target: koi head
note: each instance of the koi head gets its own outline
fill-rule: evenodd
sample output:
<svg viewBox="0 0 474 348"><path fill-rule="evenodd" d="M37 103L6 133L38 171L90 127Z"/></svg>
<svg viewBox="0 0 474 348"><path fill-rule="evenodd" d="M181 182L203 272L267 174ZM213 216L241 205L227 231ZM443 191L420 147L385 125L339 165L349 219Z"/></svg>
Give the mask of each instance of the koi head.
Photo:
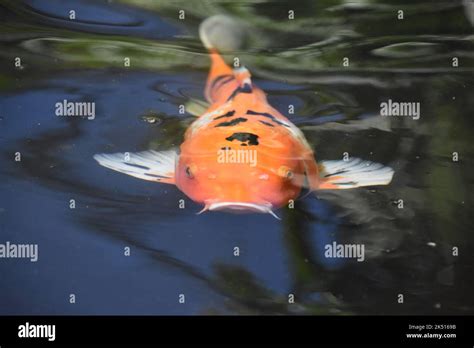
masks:
<svg viewBox="0 0 474 348"><path fill-rule="evenodd" d="M226 144L221 147L218 141L214 141L213 147L215 152L198 153L196 149L203 149L203 145L196 144L196 138L193 145L184 144L177 166L175 175L177 186L188 196L195 201L204 204L204 211L217 211L269 213L276 217L272 210L287 204L298 196L304 183L304 165L300 158L296 158L290 154L291 150L279 150L267 151L257 146L251 146L251 141L247 142L249 146L241 146L241 142Z"/></svg>

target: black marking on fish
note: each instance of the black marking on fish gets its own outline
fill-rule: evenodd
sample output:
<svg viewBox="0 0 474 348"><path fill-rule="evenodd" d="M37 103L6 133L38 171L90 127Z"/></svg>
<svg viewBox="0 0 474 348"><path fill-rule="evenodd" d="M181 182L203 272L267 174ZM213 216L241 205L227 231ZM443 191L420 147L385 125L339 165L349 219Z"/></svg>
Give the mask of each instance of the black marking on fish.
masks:
<svg viewBox="0 0 474 348"><path fill-rule="evenodd" d="M245 118L240 117L238 118L233 119L230 121L226 122L222 122L216 125L215 127L227 127L236 125L243 122L245 122L248 120Z"/></svg>
<svg viewBox="0 0 474 348"><path fill-rule="evenodd" d="M240 92L243 93L252 93L252 86L248 83L244 83L244 85L242 87Z"/></svg>
<svg viewBox="0 0 474 348"><path fill-rule="evenodd" d="M125 164L129 166L138 168L147 170L151 170L150 169L149 167L136 164L124 162L124 164Z"/></svg>
<svg viewBox="0 0 474 348"><path fill-rule="evenodd" d="M291 127L288 125L280 121L274 116L272 114L266 113L257 112L252 110L247 110L247 114L252 115L256 115L266 117L270 119L274 122L278 124L287 127Z"/></svg>
<svg viewBox="0 0 474 348"><path fill-rule="evenodd" d="M330 177L335 175L342 174L347 172L347 170L341 170L339 171L325 175L324 177Z"/></svg>
<svg viewBox="0 0 474 348"><path fill-rule="evenodd" d="M231 147L227 146L226 147L222 147L221 150L227 150L225 151L231 150Z"/></svg>
<svg viewBox="0 0 474 348"><path fill-rule="evenodd" d="M221 75L214 79L211 85L210 91L211 89L211 91L215 89L220 82L219 88L223 86L225 84L229 82L234 79L234 76L229 74L225 74L227 75Z"/></svg>
<svg viewBox="0 0 474 348"><path fill-rule="evenodd" d="M274 125L268 122L259 120L259 122L265 125L272 127L274 127Z"/></svg>
<svg viewBox="0 0 474 348"><path fill-rule="evenodd" d="M234 110L227 112L227 113L214 118L214 120L220 119L226 117L230 117L234 115L235 114L235 110Z"/></svg>
<svg viewBox="0 0 474 348"><path fill-rule="evenodd" d="M334 185L356 185L357 183L358 182L351 181L349 182L342 182L334 183Z"/></svg>
<svg viewBox="0 0 474 348"><path fill-rule="evenodd" d="M250 84L246 83L245 83L243 87L237 87L228 98L227 101L229 101L234 98L237 94L242 93L252 93L252 88Z"/></svg>
<svg viewBox="0 0 474 348"><path fill-rule="evenodd" d="M239 87L237 88L236 88L228 98L227 101L229 101L235 97L239 92L240 91L240 87Z"/></svg>
<svg viewBox="0 0 474 348"><path fill-rule="evenodd" d="M231 142L235 140L240 141L240 142L245 144L244 146L248 145L250 146L259 144L258 139L259 136L255 134L249 133L233 133L232 135L226 138L226 140L231 141Z"/></svg>
<svg viewBox="0 0 474 348"><path fill-rule="evenodd" d="M232 94L228 97L227 101L229 101L235 97L235 96L238 92L240 88L240 87L236 89L235 89Z"/></svg>
<svg viewBox="0 0 474 348"><path fill-rule="evenodd" d="M163 179L164 178L168 178L170 177L160 175L145 173L146 177L147 176Z"/></svg>

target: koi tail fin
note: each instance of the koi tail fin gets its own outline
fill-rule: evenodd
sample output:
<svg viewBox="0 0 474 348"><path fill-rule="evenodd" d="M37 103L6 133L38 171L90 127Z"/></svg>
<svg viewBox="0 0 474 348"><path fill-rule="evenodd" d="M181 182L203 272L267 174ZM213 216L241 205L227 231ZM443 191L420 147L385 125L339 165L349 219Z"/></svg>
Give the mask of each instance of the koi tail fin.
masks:
<svg viewBox="0 0 474 348"><path fill-rule="evenodd" d="M208 49L211 60L211 66L208 77L205 92L206 99L210 102L225 101L232 95L232 93L240 88L251 88L250 74L247 69L243 68L232 69L224 60L219 52L231 52L237 50L242 44L244 31L241 25L232 18L222 15L218 15L208 18L202 22L199 28L199 36L204 46Z"/></svg>
<svg viewBox="0 0 474 348"><path fill-rule="evenodd" d="M205 96L208 102L213 103L219 100L226 98L238 87L238 83L235 78L232 70L225 62L220 54L215 50L211 50L210 53L211 63L211 67L209 72L205 89Z"/></svg>
<svg viewBox="0 0 474 348"><path fill-rule="evenodd" d="M386 185L391 182L394 172L392 168L381 164L356 158L353 158L347 161L342 160L324 161L320 163L319 182L318 189L346 189L367 186Z"/></svg>
<svg viewBox="0 0 474 348"><path fill-rule="evenodd" d="M145 180L173 184L175 183L175 168L177 155L176 151L172 150L158 152L157 151L150 150L136 153L128 153L98 154L94 155L94 159L101 165L110 169Z"/></svg>
<svg viewBox="0 0 474 348"><path fill-rule="evenodd" d="M245 27L240 22L233 18L225 15L215 15L206 19L200 24L199 33L200 38L204 46L209 50L217 50L221 52L232 52L241 49L244 43L246 36Z"/></svg>

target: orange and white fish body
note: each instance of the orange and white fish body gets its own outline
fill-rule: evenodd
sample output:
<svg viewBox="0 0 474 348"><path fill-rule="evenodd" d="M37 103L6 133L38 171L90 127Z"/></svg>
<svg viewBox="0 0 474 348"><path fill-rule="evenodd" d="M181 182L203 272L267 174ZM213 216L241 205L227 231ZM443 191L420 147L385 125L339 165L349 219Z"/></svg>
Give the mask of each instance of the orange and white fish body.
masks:
<svg viewBox="0 0 474 348"><path fill-rule="evenodd" d="M389 167L355 158L348 161L323 161L318 166L311 148L301 131L287 118L267 103L265 93L252 83L250 74L246 68L231 69L201 32L201 37L210 54L211 66L205 90L206 99L212 104L208 110L194 121L187 130L179 152L173 150L161 152L149 151L133 153L100 154L93 156L101 165L145 180L174 184L191 199L204 205L204 210L219 210L270 213L275 216L273 210L287 204L298 197L303 187L311 191L321 189L339 189L388 184L393 177L393 170Z"/></svg>

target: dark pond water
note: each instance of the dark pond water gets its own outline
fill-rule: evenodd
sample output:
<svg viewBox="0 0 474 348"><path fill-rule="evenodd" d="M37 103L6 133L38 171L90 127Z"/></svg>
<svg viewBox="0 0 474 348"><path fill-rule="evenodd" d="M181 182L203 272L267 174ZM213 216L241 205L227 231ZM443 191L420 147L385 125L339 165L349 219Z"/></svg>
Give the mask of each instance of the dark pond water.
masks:
<svg viewBox="0 0 474 348"><path fill-rule="evenodd" d="M472 226L474 74L474 4L470 1L340 1L202 1L199 5L190 1L29 1L0 1L0 243L38 243L40 260L0 259L0 314L474 314L474 236ZM267 92L271 103L302 129L319 159L340 159L344 153L393 166L396 174L390 186L317 193L298 200L294 209L280 209L281 222L268 215L196 214L201 208L172 186L142 181L101 168L91 157L96 153L166 149L179 145L193 115L178 113L179 105L202 99L209 61L197 36L198 24L209 15L221 13L240 17L249 32L247 46L234 54L253 72L255 82ZM55 103L65 100L96 102L96 119L55 116ZM332 242L365 244L365 261L324 258L324 246ZM381 102L389 100L420 102L421 118L379 116ZM178 209L179 199L185 199L185 209ZM295 12L295 20L288 20L288 10ZM295 105L295 114L288 114L288 105ZM288 294L295 296L295 304L288 304ZM179 294L185 294L185 304L178 303ZM179 10L185 10L185 20L179 20ZM130 58L131 65L124 68L124 57ZM240 256L234 256L234 247L240 247ZM70 294L76 295L76 303L70 304ZM70 200L75 199L76 209L70 209ZM71 9L75 11L75 20L69 19ZM342 65L345 57L349 57L349 66ZM21 59L21 66L15 66L16 57ZM18 151L22 161L14 161ZM131 256L123 256L128 246ZM401 293L405 303L397 303ZM396 18L402 9L404 18Z"/></svg>

